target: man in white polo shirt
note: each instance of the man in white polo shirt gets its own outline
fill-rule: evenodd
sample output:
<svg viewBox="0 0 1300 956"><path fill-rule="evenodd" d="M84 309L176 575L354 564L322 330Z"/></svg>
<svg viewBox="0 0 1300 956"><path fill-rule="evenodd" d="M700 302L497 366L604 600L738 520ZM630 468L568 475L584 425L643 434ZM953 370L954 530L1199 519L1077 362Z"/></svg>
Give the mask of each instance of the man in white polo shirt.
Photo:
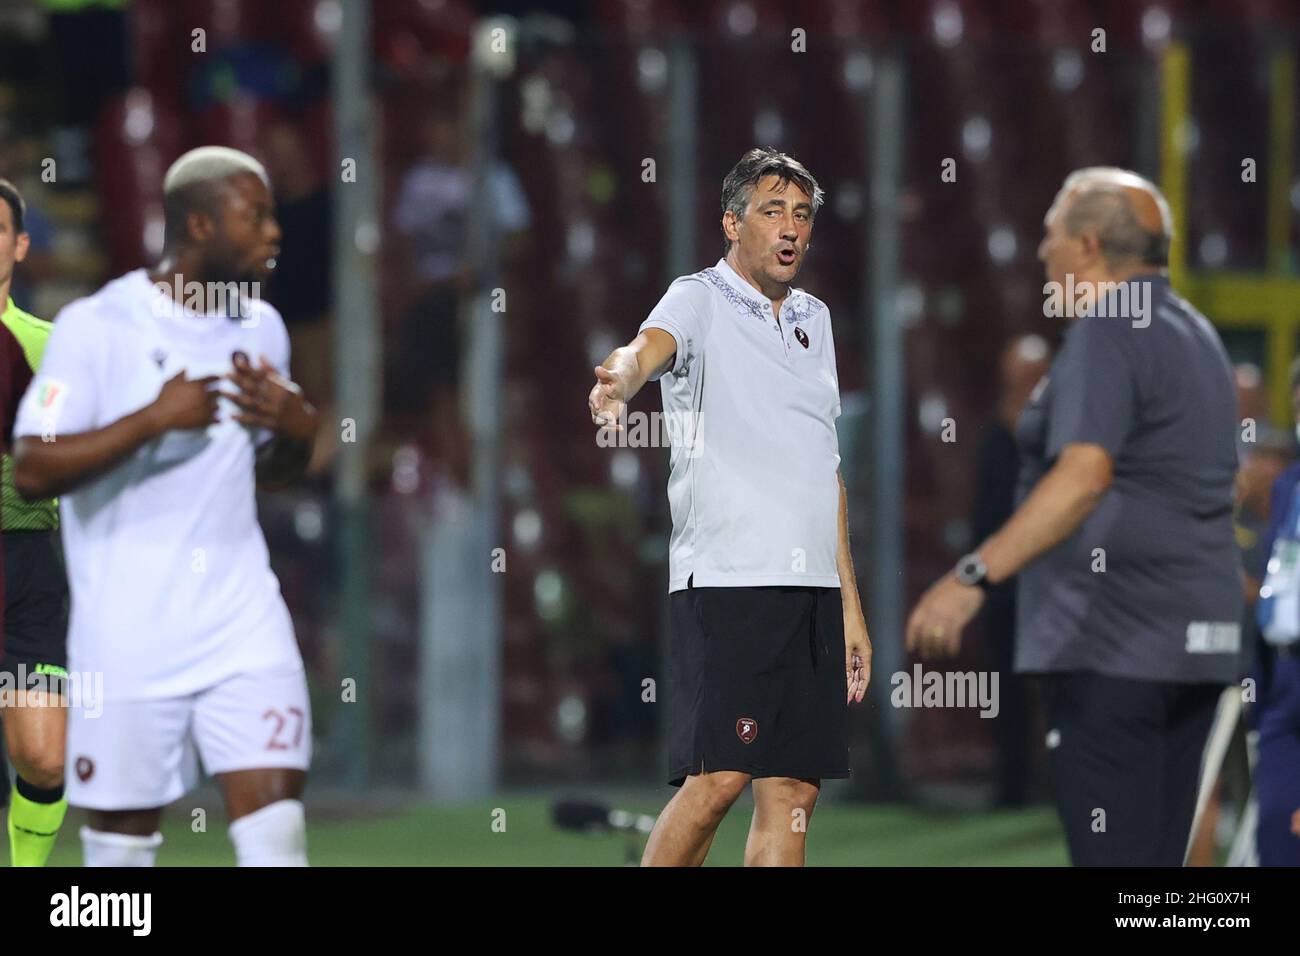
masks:
<svg viewBox="0 0 1300 956"><path fill-rule="evenodd" d="M773 149L751 149L723 181L722 201L726 256L715 266L675 280L629 345L615 350L598 368L588 405L595 425L622 431L625 406L647 381L659 380L672 443L669 495L673 524L670 552L671 641L667 687L671 783L681 788L661 814L646 846L644 865L700 865L726 812L752 779L756 809L745 853L745 865L803 865L806 827L824 778L848 777L847 706L866 694L871 652L848 545L846 499L841 479L835 418L841 413L830 314L823 302L792 286L809 245L813 219L825 195L801 163Z"/></svg>

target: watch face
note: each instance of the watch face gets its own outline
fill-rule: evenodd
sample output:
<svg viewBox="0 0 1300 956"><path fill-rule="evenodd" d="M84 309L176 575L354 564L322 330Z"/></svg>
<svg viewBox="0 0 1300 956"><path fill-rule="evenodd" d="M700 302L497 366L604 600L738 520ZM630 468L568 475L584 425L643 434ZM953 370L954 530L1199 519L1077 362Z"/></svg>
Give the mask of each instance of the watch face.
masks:
<svg viewBox="0 0 1300 956"><path fill-rule="evenodd" d="M968 555L959 562L956 575L960 583L972 585L977 583L985 577L986 569L982 560L978 555Z"/></svg>

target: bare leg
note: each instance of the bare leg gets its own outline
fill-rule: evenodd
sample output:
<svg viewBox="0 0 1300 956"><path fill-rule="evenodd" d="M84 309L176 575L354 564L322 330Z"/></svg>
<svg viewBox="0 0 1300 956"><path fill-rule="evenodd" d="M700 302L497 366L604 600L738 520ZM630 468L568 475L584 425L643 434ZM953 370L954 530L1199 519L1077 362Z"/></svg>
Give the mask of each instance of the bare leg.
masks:
<svg viewBox="0 0 1300 956"><path fill-rule="evenodd" d="M659 816L648 841L642 861L642 866L700 866L704 861L718 827L727 812L750 781L749 774L731 771L719 771L689 776Z"/></svg>
<svg viewBox="0 0 1300 956"><path fill-rule="evenodd" d="M149 808L136 810L108 811L87 809L88 825L94 831L140 836L150 836L158 830L161 818L162 808Z"/></svg>
<svg viewBox="0 0 1300 956"><path fill-rule="evenodd" d="M61 786L64 778L66 715L66 697L43 690L27 690L22 692L24 699L21 706L3 708L5 738L10 757L18 774L28 783L41 789L52 790Z"/></svg>
<svg viewBox="0 0 1300 956"><path fill-rule="evenodd" d="M228 814L231 822L279 801L300 799L305 785L306 771L286 768L259 768L247 770L234 771L216 775L216 779L222 790Z"/></svg>
<svg viewBox="0 0 1300 956"><path fill-rule="evenodd" d="M820 780L803 780L791 778L773 777L753 780L755 808L745 852L745 866L803 866L805 862L806 830L819 794Z"/></svg>

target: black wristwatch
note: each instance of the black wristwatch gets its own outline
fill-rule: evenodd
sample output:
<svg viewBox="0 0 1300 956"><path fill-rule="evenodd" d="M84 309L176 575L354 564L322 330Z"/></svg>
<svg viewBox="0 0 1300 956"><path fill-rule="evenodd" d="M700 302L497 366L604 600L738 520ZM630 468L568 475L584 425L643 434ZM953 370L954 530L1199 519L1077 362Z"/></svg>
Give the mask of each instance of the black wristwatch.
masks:
<svg viewBox="0 0 1300 956"><path fill-rule="evenodd" d="M972 552L959 559L953 571L954 576L959 583L970 586L978 587L987 592L992 586L987 577L987 568L981 556L976 552Z"/></svg>

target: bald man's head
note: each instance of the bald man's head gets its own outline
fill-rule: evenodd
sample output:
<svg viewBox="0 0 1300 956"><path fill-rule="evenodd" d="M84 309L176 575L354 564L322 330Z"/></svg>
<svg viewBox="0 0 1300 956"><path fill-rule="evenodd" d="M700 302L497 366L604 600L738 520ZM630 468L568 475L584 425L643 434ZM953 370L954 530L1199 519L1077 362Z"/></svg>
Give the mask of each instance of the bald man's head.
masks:
<svg viewBox="0 0 1300 956"><path fill-rule="evenodd" d="M1047 234L1038 254L1047 267L1049 280L1064 282L1065 273L1096 279L1104 278L1106 273L1125 274L1166 267L1173 228L1172 217L1166 200L1152 182L1130 171L1112 167L1090 167L1073 172L1065 181L1044 220Z"/></svg>

